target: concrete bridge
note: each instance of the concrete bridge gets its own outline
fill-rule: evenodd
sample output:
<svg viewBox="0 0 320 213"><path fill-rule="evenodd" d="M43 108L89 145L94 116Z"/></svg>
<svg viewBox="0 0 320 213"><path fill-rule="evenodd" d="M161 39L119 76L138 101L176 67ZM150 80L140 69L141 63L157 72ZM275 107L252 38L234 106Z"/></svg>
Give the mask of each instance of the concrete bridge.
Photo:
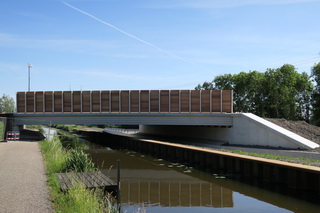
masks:
<svg viewBox="0 0 320 213"><path fill-rule="evenodd" d="M294 149L313 149L320 146L317 144L250 113L233 113L233 91L229 90L131 90L123 91L51 91L17 92L17 112L13 116L13 125L50 124L111 125L140 125L140 133L184 137L196 140L204 140L235 145L253 145Z"/></svg>

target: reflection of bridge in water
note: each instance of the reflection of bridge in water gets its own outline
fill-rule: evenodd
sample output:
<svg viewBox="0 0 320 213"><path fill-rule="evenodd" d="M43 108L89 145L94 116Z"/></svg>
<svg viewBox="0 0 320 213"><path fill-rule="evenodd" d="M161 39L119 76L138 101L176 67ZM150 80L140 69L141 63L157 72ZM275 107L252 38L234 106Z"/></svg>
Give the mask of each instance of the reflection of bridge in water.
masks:
<svg viewBox="0 0 320 213"><path fill-rule="evenodd" d="M199 207L203 206L216 208L233 207L233 193L230 189L220 186L219 183L226 180L211 178L207 179L203 177L194 170L188 170L185 166L178 164L168 164L168 162L154 160L146 157L142 157L137 153L113 150L98 150L95 149L86 151L91 154L94 163L102 166L101 171L109 177L114 178L117 176L117 171L113 166L119 158L121 161L121 202L130 205L143 203L146 206L182 207ZM203 174L206 178L208 176ZM184 173L183 171L189 171Z"/></svg>
<svg viewBox="0 0 320 213"><path fill-rule="evenodd" d="M122 181L121 184L122 190L126 192L121 194L121 198L123 203L131 204L138 203L143 203L150 206L156 204L160 206L171 207L179 206L180 207L196 207L202 206L218 208L229 207L233 207L233 202L232 191L228 189L221 187L211 183L202 182L198 183L182 182L172 182L170 181L166 182L162 181L157 182L145 181Z"/></svg>

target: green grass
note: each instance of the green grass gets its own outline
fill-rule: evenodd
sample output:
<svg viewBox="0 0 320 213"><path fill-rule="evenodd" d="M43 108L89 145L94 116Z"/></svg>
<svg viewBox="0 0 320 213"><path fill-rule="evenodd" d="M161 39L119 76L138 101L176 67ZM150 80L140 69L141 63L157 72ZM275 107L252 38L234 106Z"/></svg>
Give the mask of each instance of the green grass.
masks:
<svg viewBox="0 0 320 213"><path fill-rule="evenodd" d="M4 122L0 120L0 141L4 140Z"/></svg>
<svg viewBox="0 0 320 213"><path fill-rule="evenodd" d="M221 151L234 153L236 154L240 154L244 155L257 157L269 159L278 160L287 162L300 164L305 165L315 166L320 167L320 160L313 159L301 157L298 157L284 156L276 154L270 154L256 153L246 152L238 150L221 150Z"/></svg>
<svg viewBox="0 0 320 213"><path fill-rule="evenodd" d="M78 130L79 126L77 125L55 125L54 127L58 129L64 130L65 131L70 132Z"/></svg>
<svg viewBox="0 0 320 213"><path fill-rule="evenodd" d="M73 135L68 132L67 132L63 130L59 130L58 133L59 138L64 148L69 149L88 149L89 145L90 144L86 141L80 141L79 137Z"/></svg>
<svg viewBox="0 0 320 213"><path fill-rule="evenodd" d="M57 179L56 174L57 173L73 171L77 172L90 171L96 171L94 165L88 155L84 153L82 149L65 149L59 139L56 137L52 140L40 141L40 146L43 157L45 163L48 180L48 184L51 194L51 200L53 204L55 213L85 213L89 212L96 213L113 213L117 212L108 199L103 198L101 190L92 191L84 188L84 186L80 184L76 184L74 188L72 188L65 193L60 190L60 186ZM104 207L108 204L108 209Z"/></svg>
<svg viewBox="0 0 320 213"><path fill-rule="evenodd" d="M100 192L85 189L85 187L81 184L77 184L72 188L62 195L58 201L59 201L59 205L56 212L67 213L88 213L86 212L94 213L109 212L111 213L116 212L114 208L110 208L109 210L104 207L106 202L103 199L99 198L103 195L98 195L103 192L99 191Z"/></svg>

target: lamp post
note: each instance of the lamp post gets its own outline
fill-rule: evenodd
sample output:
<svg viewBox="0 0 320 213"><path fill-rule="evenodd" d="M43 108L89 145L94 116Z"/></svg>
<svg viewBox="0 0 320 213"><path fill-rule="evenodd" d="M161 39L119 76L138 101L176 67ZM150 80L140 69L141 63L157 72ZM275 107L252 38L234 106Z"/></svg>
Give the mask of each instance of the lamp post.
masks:
<svg viewBox="0 0 320 213"><path fill-rule="evenodd" d="M32 64L28 63L27 67L28 65L28 91L30 91L30 69L32 68Z"/></svg>

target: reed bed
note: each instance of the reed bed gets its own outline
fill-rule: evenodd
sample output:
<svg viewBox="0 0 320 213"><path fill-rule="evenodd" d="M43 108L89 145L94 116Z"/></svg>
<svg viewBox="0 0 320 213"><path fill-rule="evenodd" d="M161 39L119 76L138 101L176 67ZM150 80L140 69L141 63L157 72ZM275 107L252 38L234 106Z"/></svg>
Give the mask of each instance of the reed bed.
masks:
<svg viewBox="0 0 320 213"><path fill-rule="evenodd" d="M74 149L68 149L64 148L59 138L56 137L51 140L40 141L40 146L45 163L49 186L51 194L51 199L55 212L60 213L107 213L116 213L117 211L108 199L104 197L101 190L96 190L94 191L86 189L82 184L76 184L74 188L72 188L65 193L61 191L56 175L56 173L67 172L83 172L96 171L94 164L88 155L84 153L82 149L78 148Z"/></svg>

